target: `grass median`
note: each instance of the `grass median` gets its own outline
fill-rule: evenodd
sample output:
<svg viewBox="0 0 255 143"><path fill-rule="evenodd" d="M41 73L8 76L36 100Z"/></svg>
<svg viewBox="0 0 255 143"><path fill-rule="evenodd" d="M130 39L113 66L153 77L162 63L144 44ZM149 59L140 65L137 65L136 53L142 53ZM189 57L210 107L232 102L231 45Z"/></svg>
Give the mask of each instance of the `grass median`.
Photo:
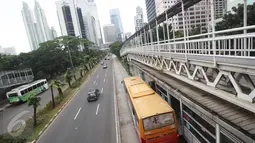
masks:
<svg viewBox="0 0 255 143"><path fill-rule="evenodd" d="M34 129L33 124L33 118L29 118L25 123L16 130L11 133L0 135L0 142L7 143L14 143L12 142L19 143L31 142L33 141L39 136L40 132L44 129L46 125L50 123L50 122L61 108L63 107L66 102L73 97L78 88L86 81L91 73L97 68L99 64L96 65L96 66L84 74L84 76L78 79L72 84L72 88L68 87L63 93L63 97L61 99L60 96L55 96L55 108L53 108L52 103L52 101L51 101L45 105L42 109L38 110L37 115L37 125ZM15 134L19 134L18 136L14 136ZM21 134L18 133L21 132Z"/></svg>

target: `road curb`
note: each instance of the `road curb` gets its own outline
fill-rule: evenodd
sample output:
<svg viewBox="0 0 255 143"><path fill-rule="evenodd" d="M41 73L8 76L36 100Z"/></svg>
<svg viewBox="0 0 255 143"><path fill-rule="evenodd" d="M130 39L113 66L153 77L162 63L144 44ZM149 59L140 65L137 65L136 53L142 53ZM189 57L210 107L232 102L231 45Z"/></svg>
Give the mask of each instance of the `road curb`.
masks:
<svg viewBox="0 0 255 143"><path fill-rule="evenodd" d="M119 115L117 107L118 107L118 103L116 102L118 102L116 92L115 76L115 71L113 70L113 83L114 91L113 89L114 93L114 98L115 110L116 124L117 139L116 141L117 143L121 143L121 135L120 130L119 119ZM113 64L113 68L114 70L114 58L112 64Z"/></svg>
<svg viewBox="0 0 255 143"><path fill-rule="evenodd" d="M11 104L6 104L6 106L5 104L3 108L0 108L0 112L1 112L7 108L11 106Z"/></svg>

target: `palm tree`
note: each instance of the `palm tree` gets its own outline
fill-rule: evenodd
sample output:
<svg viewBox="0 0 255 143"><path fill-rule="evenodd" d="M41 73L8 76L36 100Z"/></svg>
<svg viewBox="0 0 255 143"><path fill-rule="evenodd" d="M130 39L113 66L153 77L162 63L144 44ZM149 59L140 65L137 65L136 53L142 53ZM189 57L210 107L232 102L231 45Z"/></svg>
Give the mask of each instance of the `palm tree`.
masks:
<svg viewBox="0 0 255 143"><path fill-rule="evenodd" d="M62 100L63 96L63 92L61 88L62 87L62 83L58 80L52 80L51 83L53 86L53 87L57 88L57 89L59 93L60 98L61 97Z"/></svg>
<svg viewBox="0 0 255 143"><path fill-rule="evenodd" d="M40 103L41 98L37 96L33 96L29 98L28 101L28 106L33 106L34 110L34 127L36 127L36 111L37 107L41 104Z"/></svg>
<svg viewBox="0 0 255 143"><path fill-rule="evenodd" d="M51 91L52 99L53 108L55 108L55 102L53 90L53 85L49 86L51 87Z"/></svg>
<svg viewBox="0 0 255 143"><path fill-rule="evenodd" d="M68 84L70 88L71 87L72 75L71 69L69 68L68 68L64 76L65 76L65 80Z"/></svg>

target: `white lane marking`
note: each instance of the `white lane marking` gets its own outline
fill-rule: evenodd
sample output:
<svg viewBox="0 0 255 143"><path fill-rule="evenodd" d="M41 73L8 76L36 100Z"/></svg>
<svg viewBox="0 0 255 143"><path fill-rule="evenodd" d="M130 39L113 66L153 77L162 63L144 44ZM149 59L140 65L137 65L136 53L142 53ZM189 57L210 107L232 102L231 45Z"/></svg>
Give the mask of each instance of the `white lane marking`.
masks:
<svg viewBox="0 0 255 143"><path fill-rule="evenodd" d="M99 108L100 104L98 104L96 114L97 116Z"/></svg>
<svg viewBox="0 0 255 143"><path fill-rule="evenodd" d="M97 75L97 79L99 76L100 75Z"/></svg>
<svg viewBox="0 0 255 143"><path fill-rule="evenodd" d="M75 130L79 129L77 128L76 126Z"/></svg>
<svg viewBox="0 0 255 143"><path fill-rule="evenodd" d="M104 78L104 83L106 81Z"/></svg>
<svg viewBox="0 0 255 143"><path fill-rule="evenodd" d="M103 92L103 87L101 90L101 95Z"/></svg>
<svg viewBox="0 0 255 143"><path fill-rule="evenodd" d="M95 84L97 82L95 81L92 83Z"/></svg>
<svg viewBox="0 0 255 143"><path fill-rule="evenodd" d="M106 74L105 75L106 77Z"/></svg>
<svg viewBox="0 0 255 143"><path fill-rule="evenodd" d="M75 117L74 118L75 121L81 109L80 107Z"/></svg>

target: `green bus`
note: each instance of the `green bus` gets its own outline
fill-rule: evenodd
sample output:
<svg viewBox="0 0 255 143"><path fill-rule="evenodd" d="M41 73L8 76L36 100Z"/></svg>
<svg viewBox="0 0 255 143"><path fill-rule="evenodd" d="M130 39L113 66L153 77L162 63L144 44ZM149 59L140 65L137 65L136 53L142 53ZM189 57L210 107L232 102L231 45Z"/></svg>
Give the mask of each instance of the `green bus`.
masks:
<svg viewBox="0 0 255 143"><path fill-rule="evenodd" d="M29 97L38 95L39 94L47 90L49 87L48 83L46 79L40 79L42 80L38 80L25 85L23 85L13 89L10 91L6 93L7 98L10 104L14 104L27 101Z"/></svg>

